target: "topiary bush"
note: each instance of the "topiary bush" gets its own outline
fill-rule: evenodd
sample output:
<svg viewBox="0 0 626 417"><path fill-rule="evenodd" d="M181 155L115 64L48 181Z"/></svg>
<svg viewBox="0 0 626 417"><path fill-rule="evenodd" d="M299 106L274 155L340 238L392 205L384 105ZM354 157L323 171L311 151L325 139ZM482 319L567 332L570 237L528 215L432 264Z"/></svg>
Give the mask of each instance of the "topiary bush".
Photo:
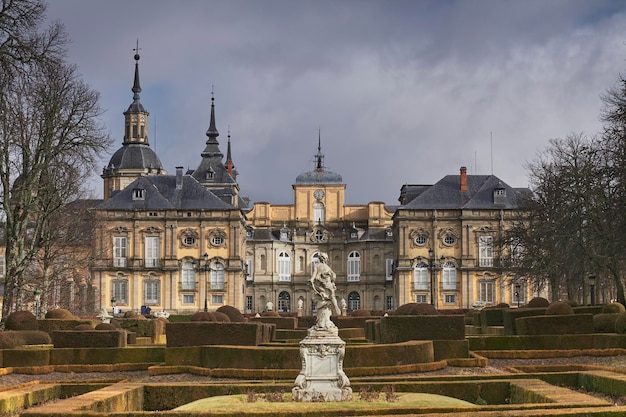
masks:
<svg viewBox="0 0 626 417"><path fill-rule="evenodd" d="M510 308L510 305L507 303L500 303L496 305L495 308Z"/></svg>
<svg viewBox="0 0 626 417"><path fill-rule="evenodd" d="M397 308L393 315L440 315L441 313L436 309L432 305L424 303L408 303Z"/></svg>
<svg viewBox="0 0 626 417"><path fill-rule="evenodd" d="M48 311L45 316L46 319L59 319L72 320L77 318L68 310L63 308L57 308Z"/></svg>
<svg viewBox="0 0 626 417"><path fill-rule="evenodd" d="M10 330L38 330L38 325L37 320L34 314L29 311L16 311L8 316L5 322L5 329Z"/></svg>
<svg viewBox="0 0 626 417"><path fill-rule="evenodd" d="M547 307L545 315L567 315L574 314L574 310L568 303L562 302L557 301L552 303Z"/></svg>
<svg viewBox="0 0 626 417"><path fill-rule="evenodd" d="M262 312L262 316L267 317L280 317L280 315L277 311L271 310L272 311L267 311L263 313Z"/></svg>
<svg viewBox="0 0 626 417"><path fill-rule="evenodd" d="M130 310L125 312L124 313L122 317L124 318L131 319L146 319L146 317L142 315L135 312L135 311Z"/></svg>
<svg viewBox="0 0 626 417"><path fill-rule="evenodd" d="M626 312L618 314L620 315L615 319L615 332L619 334L625 334L626 332Z"/></svg>
<svg viewBox="0 0 626 417"><path fill-rule="evenodd" d="M550 302L546 299L542 297L534 297L534 298L530 300L526 307L533 308L538 308L545 307L547 308L550 304Z"/></svg>
<svg viewBox="0 0 626 417"><path fill-rule="evenodd" d="M602 309L602 313L606 314L615 313L622 313L626 312L626 309L623 304L616 302L611 302L613 303L606 304Z"/></svg>
<svg viewBox="0 0 626 417"><path fill-rule="evenodd" d="M215 311L227 315L230 320L230 322L244 322L247 320L246 319L243 315L237 308L228 305L222 306Z"/></svg>
<svg viewBox="0 0 626 417"><path fill-rule="evenodd" d="M19 331L19 335L24 341L24 345L33 345L48 344L52 343L51 339L49 334L45 332L37 330L26 330L22 331Z"/></svg>
<svg viewBox="0 0 626 417"><path fill-rule="evenodd" d="M16 345L14 339L4 332L0 332L0 349L13 349Z"/></svg>
<svg viewBox="0 0 626 417"><path fill-rule="evenodd" d="M359 309L355 310L349 315L357 317L358 316L371 316L371 314L369 310L363 309Z"/></svg>
<svg viewBox="0 0 626 417"><path fill-rule="evenodd" d="M99 323L95 328L95 330L116 330L119 328L114 325L110 323Z"/></svg>
<svg viewBox="0 0 626 417"><path fill-rule="evenodd" d="M202 311L193 314L190 321L197 321L220 322L230 322L229 318L226 314L218 312L206 312Z"/></svg>

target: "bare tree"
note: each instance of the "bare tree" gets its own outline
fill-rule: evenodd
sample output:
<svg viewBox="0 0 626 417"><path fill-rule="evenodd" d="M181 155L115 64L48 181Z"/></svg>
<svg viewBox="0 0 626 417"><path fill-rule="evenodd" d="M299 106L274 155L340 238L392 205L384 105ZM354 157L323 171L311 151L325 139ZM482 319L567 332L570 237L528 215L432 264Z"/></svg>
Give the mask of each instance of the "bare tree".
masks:
<svg viewBox="0 0 626 417"><path fill-rule="evenodd" d="M29 283L26 271L35 260L48 235L46 231L53 223L52 219L68 202L75 199L86 175L95 165L98 153L106 150L111 142L98 121L102 112L98 103L100 95L79 79L75 67L67 63L64 57L67 38L62 25L54 22L44 33L37 32L45 10L41 2L29 0L3 1L0 16L0 64L4 70L0 74L0 175L2 204L6 225L6 269L4 298L2 317L6 317L14 305L19 309L23 308L24 294L23 290Z"/></svg>

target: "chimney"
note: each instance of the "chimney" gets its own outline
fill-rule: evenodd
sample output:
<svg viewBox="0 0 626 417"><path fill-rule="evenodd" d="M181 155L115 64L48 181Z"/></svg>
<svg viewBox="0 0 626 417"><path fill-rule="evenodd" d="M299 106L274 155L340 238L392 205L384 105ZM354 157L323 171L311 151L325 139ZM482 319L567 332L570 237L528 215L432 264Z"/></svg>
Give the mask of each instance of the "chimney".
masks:
<svg viewBox="0 0 626 417"><path fill-rule="evenodd" d="M463 166L463 167L460 168L460 191L465 192L463 191L468 191L467 180L467 168Z"/></svg>
<svg viewBox="0 0 626 417"><path fill-rule="evenodd" d="M183 167L176 167L176 189L180 190L182 189L183 181Z"/></svg>

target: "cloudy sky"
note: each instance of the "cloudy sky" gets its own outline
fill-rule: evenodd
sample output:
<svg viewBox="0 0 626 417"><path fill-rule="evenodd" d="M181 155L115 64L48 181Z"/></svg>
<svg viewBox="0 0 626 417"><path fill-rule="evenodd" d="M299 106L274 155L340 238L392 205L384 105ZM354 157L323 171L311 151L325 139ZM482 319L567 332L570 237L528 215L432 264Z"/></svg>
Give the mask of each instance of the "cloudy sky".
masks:
<svg viewBox="0 0 626 417"><path fill-rule="evenodd" d="M102 195L100 173L113 152L122 145L123 113L132 101L133 56L137 38L140 48L141 101L150 114L150 141L168 172L179 166L194 168L199 164L209 122L211 92L214 88L219 139L224 154L230 127L232 150L242 194L254 200L279 204L293 203L292 186L298 174L312 169L320 130L326 168L341 174L347 186L346 201L354 204L381 201L395 205L402 184L430 184L466 165L470 174L494 174L513 187L528 186L526 166L551 138L564 137L572 131L592 135L599 131L600 94L617 82L620 73L626 74L626 4L621 0L412 0L373 1L365 0L189 0L178 2L159 0L53 0L48 8L48 18L63 21L70 38L68 60L78 66L84 80L101 93L102 105L106 110L103 121L116 143L94 175L95 195Z"/></svg>

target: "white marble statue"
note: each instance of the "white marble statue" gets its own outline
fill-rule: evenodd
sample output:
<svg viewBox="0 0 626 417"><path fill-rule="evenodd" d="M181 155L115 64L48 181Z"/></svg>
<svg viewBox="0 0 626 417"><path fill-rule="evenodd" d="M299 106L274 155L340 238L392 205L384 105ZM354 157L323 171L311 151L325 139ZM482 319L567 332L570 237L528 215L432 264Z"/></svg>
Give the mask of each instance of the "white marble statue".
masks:
<svg viewBox="0 0 626 417"><path fill-rule="evenodd" d="M332 270L328 264L328 256L324 253L318 253L317 256L319 260L315 265L310 281L316 302L317 314L317 318L315 326L315 330L327 330L337 328L330 319L333 312L340 316L341 311L337 303L335 293L336 287L335 283L336 275Z"/></svg>
<svg viewBox="0 0 626 417"><path fill-rule="evenodd" d="M102 323L110 323L111 318L113 318L114 317L110 315L106 309L102 309L98 315L96 317L101 320Z"/></svg>

